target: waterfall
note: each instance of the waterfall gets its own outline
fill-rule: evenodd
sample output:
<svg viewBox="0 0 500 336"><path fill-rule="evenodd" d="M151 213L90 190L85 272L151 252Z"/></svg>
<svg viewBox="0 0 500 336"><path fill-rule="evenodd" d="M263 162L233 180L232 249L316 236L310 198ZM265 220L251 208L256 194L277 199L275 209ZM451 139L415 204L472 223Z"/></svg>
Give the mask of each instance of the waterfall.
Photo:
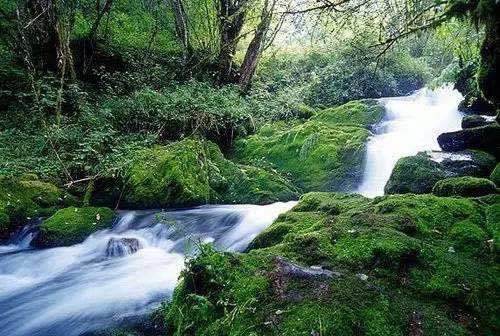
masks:
<svg viewBox="0 0 500 336"><path fill-rule="evenodd" d="M398 159L402 157L414 155L421 151L434 150L440 150L437 141L437 136L442 133L460 129L462 116L457 108L459 103L463 98L459 92L449 87L443 87L435 90L425 88L417 91L411 95L403 97L385 98L380 99L386 110L386 114L384 120L374 127L374 136L368 141L367 148L365 170L362 182L357 192L368 197L372 197L384 194L384 187Z"/></svg>
<svg viewBox="0 0 500 336"><path fill-rule="evenodd" d="M40 250L26 249L25 245L34 227L26 227L5 251L0 248L0 334L12 336L77 336L88 332L125 324L149 313L172 293L184 264L185 255L195 253L200 242L212 242L219 249L237 251L244 250L252 238L268 226L282 213L292 208L297 202L286 202L262 206L254 205L236 205L204 206L191 209L162 212L158 211L123 211L113 228L96 232L79 245Z"/></svg>

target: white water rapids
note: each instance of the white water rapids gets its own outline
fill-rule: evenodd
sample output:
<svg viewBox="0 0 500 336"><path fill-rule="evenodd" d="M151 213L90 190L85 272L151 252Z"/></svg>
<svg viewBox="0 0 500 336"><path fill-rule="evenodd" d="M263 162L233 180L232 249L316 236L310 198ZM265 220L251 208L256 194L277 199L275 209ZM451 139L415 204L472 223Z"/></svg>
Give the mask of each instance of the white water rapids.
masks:
<svg viewBox="0 0 500 336"><path fill-rule="evenodd" d="M449 87L443 87L435 90L425 88L417 91L409 96L379 99L386 109L386 114L384 120L374 127L375 135L368 141L363 180L357 192L368 197L384 195L384 187L398 159L402 157L414 155L421 151L439 150L437 139L438 135L445 132L460 130L462 115L457 108L463 97L459 92Z"/></svg>
<svg viewBox="0 0 500 336"><path fill-rule="evenodd" d="M274 221L278 215L292 208L296 201L262 206L250 205L205 206L191 209L165 212L151 211L124 211L112 229L97 232L86 239L83 243L72 246L39 250L29 249L29 242L33 236L32 231L28 225L10 245L0 247L0 336L76 336L90 331L102 329L129 322L150 312L172 293L184 264L185 254L193 251L198 242L212 242L220 249L232 251L242 251L255 236ZM131 246L128 242L134 242L136 247L140 247L135 253L131 253Z"/></svg>

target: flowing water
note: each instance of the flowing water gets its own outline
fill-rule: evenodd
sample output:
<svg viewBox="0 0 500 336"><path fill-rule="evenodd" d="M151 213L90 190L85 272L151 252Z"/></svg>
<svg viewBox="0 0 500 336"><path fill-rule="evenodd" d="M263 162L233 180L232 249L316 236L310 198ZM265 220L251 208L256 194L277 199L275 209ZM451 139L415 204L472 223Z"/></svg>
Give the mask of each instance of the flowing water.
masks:
<svg viewBox="0 0 500 336"><path fill-rule="evenodd" d="M122 212L112 229L100 231L90 236L82 243L71 246L39 250L28 248L36 230L36 222L26 226L13 240L11 244L0 247L0 336L73 336L133 321L150 312L172 293L184 264L185 254L194 252L199 242L212 242L220 249L232 251L242 251L255 236L274 221L278 215L290 209L297 202L285 202L263 206L251 205L204 206L191 209L164 212L154 211L132 211Z"/></svg>
<svg viewBox="0 0 500 336"><path fill-rule="evenodd" d="M460 129L462 116L457 108L459 103L463 98L459 92L449 87L444 87L434 90L425 88L417 91L413 94L405 97L383 98L379 100L386 107L386 115L383 121L374 127L374 135L367 144L366 165L363 180L357 192L368 197L383 195L385 186L396 163L399 158L416 154L421 151L434 150L439 150L437 139L439 134Z"/></svg>

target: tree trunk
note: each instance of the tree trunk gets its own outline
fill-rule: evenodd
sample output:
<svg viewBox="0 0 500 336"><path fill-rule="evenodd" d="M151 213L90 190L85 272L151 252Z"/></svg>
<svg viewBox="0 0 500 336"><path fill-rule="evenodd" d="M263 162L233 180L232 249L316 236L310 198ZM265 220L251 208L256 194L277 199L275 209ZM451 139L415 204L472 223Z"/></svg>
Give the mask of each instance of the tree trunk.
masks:
<svg viewBox="0 0 500 336"><path fill-rule="evenodd" d="M73 62L73 58L70 47L70 34L72 23L72 11L69 17L64 18L58 7L57 0L28 0L26 4L26 11L28 21L23 28L28 31L27 36L29 40L30 52L33 64L37 70L44 72L50 71L69 78L74 79L75 75Z"/></svg>
<svg viewBox="0 0 500 336"><path fill-rule="evenodd" d="M239 82L238 81L238 72L235 68L234 59L239 36L241 32L244 23L246 11L244 8L248 0L220 0L218 11L220 38L220 42L218 62L218 76L217 81L219 85Z"/></svg>
<svg viewBox="0 0 500 336"><path fill-rule="evenodd" d="M187 62L190 57L192 53L192 48L190 42L189 30L188 25L188 18L184 7L183 0L170 0L172 8L174 15L175 23L175 27L176 33L182 45L183 49L183 56L184 62Z"/></svg>
<svg viewBox="0 0 500 336"><path fill-rule="evenodd" d="M238 84L244 91L248 90L250 84L262 52L263 45L270 25L276 2L276 0L270 0L273 1L269 8L269 0L266 0L261 14L261 20L256 29L254 36L247 49L240 71Z"/></svg>
<svg viewBox="0 0 500 336"><path fill-rule="evenodd" d="M477 77L479 87L482 93L487 100L494 104L497 108L500 107L500 79L500 12L500 4L495 4L491 14L485 19L485 36L480 50L481 59Z"/></svg>

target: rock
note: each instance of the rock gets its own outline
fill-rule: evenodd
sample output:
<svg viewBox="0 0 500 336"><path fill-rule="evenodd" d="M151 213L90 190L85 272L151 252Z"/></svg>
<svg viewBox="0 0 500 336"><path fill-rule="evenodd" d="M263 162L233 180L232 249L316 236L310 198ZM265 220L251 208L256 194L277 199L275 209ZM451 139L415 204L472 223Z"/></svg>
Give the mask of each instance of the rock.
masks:
<svg viewBox="0 0 500 336"><path fill-rule="evenodd" d="M286 201L298 198L298 190L285 177L274 171L252 166L238 165L225 158L217 145L209 141L193 139L186 139L166 145L142 150L136 153L135 158L127 170L123 181L114 181L106 180L96 185L93 200L93 204L112 206L119 200L120 206L131 209L156 208L197 205L209 203L245 203L264 204L279 201Z"/></svg>
<svg viewBox="0 0 500 336"><path fill-rule="evenodd" d="M433 151L431 152L421 152L414 156L405 157L398 160L385 187L385 194L412 193L422 194L431 192L433 187L438 181L449 177L468 176L484 177L488 176L495 164L495 157L483 152L470 150L451 153Z"/></svg>
<svg viewBox="0 0 500 336"><path fill-rule="evenodd" d="M275 261L276 268L278 268L281 275L289 278L304 279L332 278L341 276L341 273L313 266L311 267L305 267L297 265L286 260L278 256Z"/></svg>
<svg viewBox="0 0 500 336"><path fill-rule="evenodd" d="M467 114L478 115L484 114L493 116L497 114L494 106L483 98L479 96L475 95L469 95L458 105L458 110Z"/></svg>
<svg viewBox="0 0 500 336"><path fill-rule="evenodd" d="M500 159L500 127L496 122L494 124L451 132L444 133L438 136L438 142L441 148L445 151L459 151L469 149L476 149L483 150L492 154L496 157Z"/></svg>
<svg viewBox="0 0 500 336"><path fill-rule="evenodd" d="M40 226L40 231L38 235L33 241L33 245L37 247L46 247L67 246L83 242L89 235L99 230L105 229L111 225L115 216L114 211L108 208L88 207L76 208L78 207L69 207L58 211L52 216L45 220Z"/></svg>
<svg viewBox="0 0 500 336"><path fill-rule="evenodd" d="M132 254L136 252L143 247L138 239L134 238L111 238L108 242L106 250L106 255L110 257L119 257Z"/></svg>
<svg viewBox="0 0 500 336"><path fill-rule="evenodd" d="M486 178L479 178L467 176L461 177L454 177L441 180L435 184L432 190L433 194L440 196L454 196L473 197L477 197L495 193L497 192L495 184Z"/></svg>
<svg viewBox="0 0 500 336"><path fill-rule="evenodd" d="M26 222L30 218L43 217L53 214L58 208L76 203L75 198L52 184L40 181L34 174L26 174L20 177L4 176L0 176L0 243L6 241L12 234L20 229Z"/></svg>
<svg viewBox="0 0 500 336"><path fill-rule="evenodd" d="M465 116L462 120L462 121L461 125L463 129L465 129L477 127L490 125L495 123L495 117L493 116L473 115L469 115L471 116Z"/></svg>

